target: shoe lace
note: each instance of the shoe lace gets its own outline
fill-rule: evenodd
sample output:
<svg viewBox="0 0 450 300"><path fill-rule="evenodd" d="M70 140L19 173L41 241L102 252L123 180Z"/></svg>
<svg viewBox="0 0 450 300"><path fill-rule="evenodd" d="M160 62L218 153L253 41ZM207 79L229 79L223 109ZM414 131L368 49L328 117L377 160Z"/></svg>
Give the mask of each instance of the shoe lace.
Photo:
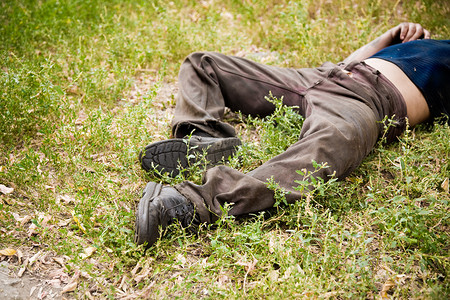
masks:
<svg viewBox="0 0 450 300"><path fill-rule="evenodd" d="M167 217L167 224L171 224L177 221L181 223L182 227L187 228L193 225L199 225L200 223L198 215L195 211L193 204L189 202L183 203L185 202L179 202L177 203L171 203L172 205L164 211L163 215Z"/></svg>

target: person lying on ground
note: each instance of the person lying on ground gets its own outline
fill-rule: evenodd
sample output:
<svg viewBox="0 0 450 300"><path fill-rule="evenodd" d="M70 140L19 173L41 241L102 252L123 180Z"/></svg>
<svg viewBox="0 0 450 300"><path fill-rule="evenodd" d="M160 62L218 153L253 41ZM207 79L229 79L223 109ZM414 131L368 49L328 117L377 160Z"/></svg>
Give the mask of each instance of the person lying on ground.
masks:
<svg viewBox="0 0 450 300"><path fill-rule="evenodd" d="M236 216L259 212L273 207L275 203L274 192L266 184L271 177L286 193L287 203L301 200L304 195L294 188L296 180L302 180L297 170L315 172L315 176L327 180L331 178L343 179L358 167L382 137L391 143L409 126L435 120L443 114L448 116L450 111L450 41L430 40L430 33L419 24L402 23L356 51L341 63L335 64L328 62L317 68L294 69L263 65L246 59L212 52L191 53L181 66L179 77L179 90L172 126L173 139L158 142L148 145L140 154L141 165L147 171L166 172L174 176L191 162L186 157L194 152L206 151L206 158L212 166L206 172L201 185L186 181L172 187L150 182L146 186L136 212L135 242L152 246L160 236L160 230L175 222L194 227L200 223L213 223L221 216L224 204L231 204L228 214ZM225 108L249 115L263 117L274 112L275 105L265 99L269 93L282 100L284 105L293 106L304 119L299 139L283 153L274 157L252 171L245 174L219 163L232 154L241 143L233 127L222 121ZM330 167L315 170L314 163L325 164ZM188 147L185 141L189 136Z"/></svg>

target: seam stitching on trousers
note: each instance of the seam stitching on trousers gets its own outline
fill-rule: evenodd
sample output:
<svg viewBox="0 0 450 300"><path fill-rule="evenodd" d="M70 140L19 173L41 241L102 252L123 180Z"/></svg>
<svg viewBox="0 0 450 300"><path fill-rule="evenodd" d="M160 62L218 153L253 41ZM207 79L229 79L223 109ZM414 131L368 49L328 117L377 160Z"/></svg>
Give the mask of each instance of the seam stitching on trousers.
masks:
<svg viewBox="0 0 450 300"><path fill-rule="evenodd" d="M297 91L291 89L287 87L278 85L271 82L268 82L247 76L240 74L224 69L221 67L212 59L211 61L215 63L218 69L219 69L230 74L232 74L241 77L251 80L252 80L265 83L273 86L282 89L289 91L303 97L305 95ZM307 89L306 87L305 91L305 93Z"/></svg>

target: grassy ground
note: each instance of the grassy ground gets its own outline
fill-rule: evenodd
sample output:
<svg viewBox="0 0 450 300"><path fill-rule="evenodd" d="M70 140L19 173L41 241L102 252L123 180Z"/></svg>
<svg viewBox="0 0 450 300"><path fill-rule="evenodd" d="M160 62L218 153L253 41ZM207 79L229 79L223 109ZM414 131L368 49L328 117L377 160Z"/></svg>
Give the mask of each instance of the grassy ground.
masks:
<svg viewBox="0 0 450 300"><path fill-rule="evenodd" d="M170 229L166 237L146 252L133 244L134 214L142 189L147 181L157 179L141 170L137 160L138 151L149 142L168 138L176 88L176 73L184 57L192 51L211 50L238 55L280 66L299 67L317 66L324 61L340 61L357 48L402 21L420 22L438 38L449 38L450 7L446 1L307 0L297 1L238 0L218 1L122 1L62 1L3 1L0 5L0 140L0 250L7 248L17 251L0 257L15 266L14 274L33 273L58 281L66 290L65 297L88 298L367 298L446 298L450 295L449 224L450 132L448 126L420 127L406 132L396 144L377 147L356 172L344 181L322 184L304 200L292 205L281 204L272 211L246 219L223 218L209 228L205 226L196 237L176 227ZM297 137L299 127L278 128L271 126L278 117L298 123L298 117L285 107L269 120L248 119L231 116L244 144L241 150L244 160L231 162L235 168L246 171L279 152ZM193 166L189 180L200 181L202 170L201 166ZM163 178L162 182L172 184L185 178ZM279 136L292 137L281 146Z"/></svg>

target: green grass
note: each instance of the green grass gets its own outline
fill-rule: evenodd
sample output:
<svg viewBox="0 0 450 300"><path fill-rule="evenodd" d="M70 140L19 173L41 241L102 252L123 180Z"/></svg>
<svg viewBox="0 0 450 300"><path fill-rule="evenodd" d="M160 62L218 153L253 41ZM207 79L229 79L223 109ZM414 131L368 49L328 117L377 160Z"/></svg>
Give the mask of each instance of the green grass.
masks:
<svg viewBox="0 0 450 300"><path fill-rule="evenodd" d="M344 181L321 183L305 200L289 205L283 203L283 193L277 193L278 206L271 210L248 218L238 219L224 215L216 224L202 227L197 236L173 226L164 238L146 252L133 244L134 212L145 182L159 179L141 171L137 158L140 149L150 142L169 138L177 72L184 57L192 51L210 50L233 54L243 54L269 64L296 68L317 66L327 60L337 62L367 42L402 21L420 22L438 38L448 38L450 6L444 1L338 1L186 1L63 1L3 1L0 5L0 184L14 188L14 193L0 196L0 248L20 249L27 258L39 252L64 259L64 270L71 277L78 270L84 272L74 296L81 298L87 293L100 298L117 298L127 295L154 298L288 298L375 298L390 280L396 284L386 293L393 298L442 299L449 295L449 222L450 132L447 125L422 126L409 130L394 145L377 146L360 168ZM249 171L283 150L298 137L301 120L290 108L278 106L277 113L265 119L248 118L239 114L228 116L244 142L241 150L242 160L232 160L230 165L242 171ZM185 179L200 182L203 164L193 165L189 176L172 179L165 177L161 181L171 185ZM87 259L79 255L89 246L97 250ZM26 215L32 219L21 225L20 220ZM36 227L34 235L29 233L32 223ZM255 52L271 53L259 57ZM7 258L19 266L16 258Z"/></svg>

